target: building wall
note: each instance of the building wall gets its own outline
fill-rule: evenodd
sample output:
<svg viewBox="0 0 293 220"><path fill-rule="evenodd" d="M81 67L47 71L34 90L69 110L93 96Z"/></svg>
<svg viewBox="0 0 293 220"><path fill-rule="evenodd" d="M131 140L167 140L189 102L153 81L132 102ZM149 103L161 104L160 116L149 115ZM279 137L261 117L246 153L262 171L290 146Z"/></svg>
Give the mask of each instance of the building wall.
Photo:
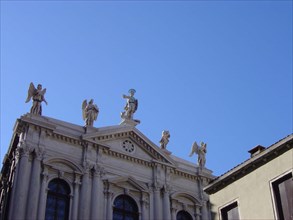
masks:
<svg viewBox="0 0 293 220"><path fill-rule="evenodd" d="M273 160L258 168L252 172L244 176L238 180L230 184L224 188L215 193L210 195L210 199L212 212L216 219L220 219L220 209L234 201L238 201L238 207L240 219L275 219L272 190L271 187L271 181L272 181L288 172L292 172L292 168L293 160L292 156L293 154L293 150L291 149Z"/></svg>

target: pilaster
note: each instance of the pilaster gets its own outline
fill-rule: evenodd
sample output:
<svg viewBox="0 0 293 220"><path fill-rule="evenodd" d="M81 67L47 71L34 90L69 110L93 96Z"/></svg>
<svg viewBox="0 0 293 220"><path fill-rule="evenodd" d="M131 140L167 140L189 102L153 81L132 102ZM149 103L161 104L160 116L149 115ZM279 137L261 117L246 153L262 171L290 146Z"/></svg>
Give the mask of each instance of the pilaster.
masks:
<svg viewBox="0 0 293 220"><path fill-rule="evenodd" d="M31 166L31 162L29 160L30 152L30 148L26 143L25 141L21 141L17 149L19 157L19 163L17 164L17 168L18 172L17 183L13 187L17 187L14 195L12 207L17 207L17 210L13 211L10 216L12 220L17 219L24 219L25 217L26 212L27 198L29 186L29 182Z"/></svg>
<svg viewBox="0 0 293 220"><path fill-rule="evenodd" d="M79 176L75 176L74 185L73 201L72 206L72 215L71 215L73 220L77 220L78 218L78 212L79 196L79 189L81 184Z"/></svg>
<svg viewBox="0 0 293 220"><path fill-rule="evenodd" d="M90 168L88 164L87 164L85 168L84 173L82 178L81 193L79 213L79 219L85 219L83 220L89 219L90 203L90 190L91 186L90 181Z"/></svg>
<svg viewBox="0 0 293 220"><path fill-rule="evenodd" d="M169 198L170 187L166 185L164 185L163 190L163 213L164 219L171 219L171 215L170 210L171 212L170 203L170 196Z"/></svg>
<svg viewBox="0 0 293 220"><path fill-rule="evenodd" d="M42 172L42 177L41 188L39 198L39 207L37 216L38 218L36 219L44 219L45 217L46 203L47 197L47 193L48 177L49 177L47 169L44 169L43 174Z"/></svg>
<svg viewBox="0 0 293 220"><path fill-rule="evenodd" d="M42 151L37 151L34 158L33 163L31 178L29 186L29 197L27 201L28 203L26 218L29 219L37 219L37 213L39 201L40 186L41 172L41 165L42 155Z"/></svg>
<svg viewBox="0 0 293 220"><path fill-rule="evenodd" d="M143 220L147 220L148 218L147 212L149 204L148 197L142 193L142 197L140 203L141 201L141 219Z"/></svg>
<svg viewBox="0 0 293 220"><path fill-rule="evenodd" d="M91 219L102 219L101 211L100 207L103 207L99 204L103 203L102 197L100 192L101 192L102 187L100 186L102 185L101 181L101 177L103 174L103 170L101 167L97 166L96 166L94 171L93 174L92 187L92 191L91 196L92 194L91 201Z"/></svg>
<svg viewBox="0 0 293 220"><path fill-rule="evenodd" d="M112 220L113 208L112 204L112 200L113 192L108 189L107 188L104 192L104 193L106 200L106 204L105 202L106 206L105 219L108 220Z"/></svg>
<svg viewBox="0 0 293 220"><path fill-rule="evenodd" d="M162 209L161 192L161 185L157 183L155 183L153 187L154 197L154 201L153 199L154 205L154 219L161 220L163 216L162 217L163 212L162 214Z"/></svg>

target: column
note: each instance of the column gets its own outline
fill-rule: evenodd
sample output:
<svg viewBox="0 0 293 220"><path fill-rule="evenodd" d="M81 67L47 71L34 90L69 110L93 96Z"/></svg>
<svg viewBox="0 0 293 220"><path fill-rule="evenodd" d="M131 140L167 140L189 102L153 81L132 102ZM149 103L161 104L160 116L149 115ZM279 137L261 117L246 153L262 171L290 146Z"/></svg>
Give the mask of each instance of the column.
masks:
<svg viewBox="0 0 293 220"><path fill-rule="evenodd" d="M14 176L12 182L12 188L10 197L9 206L9 207L13 207L14 205L14 199L17 199L15 198L16 188L16 184L18 181L18 177L19 165L18 167L19 159L19 154L17 150L15 153L14 159L13 170L12 172L14 172ZM13 213L11 209L8 212L8 219L12 219L11 218L12 213Z"/></svg>
<svg viewBox="0 0 293 220"><path fill-rule="evenodd" d="M113 212L113 208L111 199L113 194L110 190L110 182L109 184L108 180L104 180L103 183L103 187L104 185L103 189L105 201L104 204L104 218L102 219L108 220L112 220L113 213L111 212Z"/></svg>
<svg viewBox="0 0 293 220"><path fill-rule="evenodd" d="M106 220L112 220L113 212L113 208L111 199L112 197L113 192L112 194L110 191L107 191L106 194L106 200L107 204L106 208L107 206L106 215Z"/></svg>
<svg viewBox="0 0 293 220"><path fill-rule="evenodd" d="M42 155L41 154L37 154L35 158L34 158L32 171L30 184L29 195L27 213L27 219L32 219L30 220L37 219L37 213L39 201L40 182L41 174L41 159Z"/></svg>
<svg viewBox="0 0 293 220"><path fill-rule="evenodd" d="M11 218L12 220L21 219L25 219L27 200L28 191L30 174L31 167L31 163L29 160L29 152L28 148L24 142L23 142L19 148L19 155L20 157L18 165L19 170L18 172L17 183L13 186L18 188L16 188L15 196L13 204L13 207L17 207L17 210L13 211L11 214Z"/></svg>
<svg viewBox="0 0 293 220"><path fill-rule="evenodd" d="M166 188L168 188L165 184L164 188L163 203L163 213L164 219L171 219L170 206L169 190Z"/></svg>
<svg viewBox="0 0 293 220"><path fill-rule="evenodd" d="M79 193L79 189L81 182L80 184L79 177L75 177L74 186L73 200L72 209L72 218L73 220L77 220L78 218L78 209Z"/></svg>
<svg viewBox="0 0 293 220"><path fill-rule="evenodd" d="M146 219L146 210L145 205L146 207L145 203L146 202L142 200L141 203L141 219L144 220Z"/></svg>
<svg viewBox="0 0 293 220"><path fill-rule="evenodd" d="M202 219L206 219L204 220L209 219L207 209L207 201L204 201L203 199L202 204Z"/></svg>
<svg viewBox="0 0 293 220"><path fill-rule="evenodd" d="M97 208L99 211L98 215L98 219L105 219L105 210L106 210L104 206L105 202L104 190L102 179L103 174L101 172L101 175L99 179L98 196L98 200L99 200Z"/></svg>
<svg viewBox="0 0 293 220"><path fill-rule="evenodd" d="M92 190L91 207L91 218L89 219L95 220L93 219L98 219L98 215L100 210L98 209L99 205L99 184L100 172L96 170L95 171L93 175L92 186Z"/></svg>
<svg viewBox="0 0 293 220"><path fill-rule="evenodd" d="M200 220L201 218L201 210L200 206L196 205L196 220Z"/></svg>
<svg viewBox="0 0 293 220"><path fill-rule="evenodd" d="M155 186L154 189L154 219L161 220L162 218L162 210L161 203L160 192L160 188L159 186Z"/></svg>
<svg viewBox="0 0 293 220"><path fill-rule="evenodd" d="M144 220L151 219L149 218L148 217L147 210L148 210L147 208L149 204L148 199L146 194L145 196L142 192L141 205L141 219Z"/></svg>
<svg viewBox="0 0 293 220"><path fill-rule="evenodd" d="M172 207L171 212L171 218L172 220L176 220L176 212L177 210L176 209Z"/></svg>
<svg viewBox="0 0 293 220"><path fill-rule="evenodd" d="M201 201L202 205L201 210L201 219L209 219L208 210L207 206L208 196L203 190L203 188L206 184L206 179L202 177L198 180L199 189L201 194Z"/></svg>
<svg viewBox="0 0 293 220"><path fill-rule="evenodd" d="M150 202L149 203L149 219L153 220L154 218L155 220L154 211L154 198L153 191L150 190L149 197L149 201L152 201Z"/></svg>
<svg viewBox="0 0 293 220"><path fill-rule="evenodd" d="M89 183L90 177L89 171L90 173L90 171L87 167L86 169L82 179L81 192L80 204L79 209L80 213L79 214L79 219L83 219L84 220L89 219L89 212L90 206L89 202L90 194L90 181Z"/></svg>
<svg viewBox="0 0 293 220"><path fill-rule="evenodd" d="M45 217L46 205L47 195L48 177L48 173L45 167L43 174L42 172L42 180L40 193L39 198L39 204L38 215L37 213L38 218L36 219L44 219Z"/></svg>

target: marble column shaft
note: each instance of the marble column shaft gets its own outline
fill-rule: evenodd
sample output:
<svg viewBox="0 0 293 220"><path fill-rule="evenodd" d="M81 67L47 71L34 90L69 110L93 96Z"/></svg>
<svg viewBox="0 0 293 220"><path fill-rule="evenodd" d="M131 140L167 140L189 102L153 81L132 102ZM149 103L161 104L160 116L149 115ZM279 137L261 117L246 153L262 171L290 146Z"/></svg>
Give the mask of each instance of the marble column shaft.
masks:
<svg viewBox="0 0 293 220"><path fill-rule="evenodd" d="M39 198L39 207L37 217L37 219L44 219L45 217L46 204L47 196L47 188L48 180L48 176L47 172L43 172L42 177L41 188Z"/></svg>
<svg viewBox="0 0 293 220"><path fill-rule="evenodd" d="M31 167L31 163L29 160L29 152L22 152L20 155L18 166L19 170L18 172L17 183L13 187L17 187L14 195L12 207L17 207L17 209L12 212L11 215L11 219L14 220L21 219L25 219L27 200L27 198L29 186L29 182Z"/></svg>
<svg viewBox="0 0 293 220"><path fill-rule="evenodd" d="M77 220L78 218L78 208L79 196L79 192L80 182L76 179L74 183L74 192L73 197L72 212L72 218L73 220Z"/></svg>
<svg viewBox="0 0 293 220"><path fill-rule="evenodd" d="M111 212L113 212L113 208L111 198L112 193L108 191L107 193L106 191L106 200L107 204L106 209L107 207L106 214L106 220L112 220L113 213Z"/></svg>
<svg viewBox="0 0 293 220"><path fill-rule="evenodd" d="M37 219L37 213L39 201L40 184L41 172L41 158L39 157L35 157L33 162L33 166L32 170L30 186L29 191L29 195L27 213L26 218L32 220Z"/></svg>
<svg viewBox="0 0 293 220"><path fill-rule="evenodd" d="M99 204L99 173L95 172L93 176L92 184L91 203L91 220L98 219L99 208L98 210Z"/></svg>
<svg viewBox="0 0 293 220"><path fill-rule="evenodd" d="M170 207L170 203L169 194L168 190L164 190L163 203L164 207L163 205L163 213L164 219L171 219Z"/></svg>
<svg viewBox="0 0 293 220"><path fill-rule="evenodd" d="M162 209L161 205L160 190L159 188L155 188L154 191L154 218L158 220L161 220L162 218Z"/></svg>
<svg viewBox="0 0 293 220"><path fill-rule="evenodd" d="M80 207L79 211L80 211L79 215L79 219L83 219L84 220L89 219L90 201L90 190L89 179L90 181L89 174L89 170L87 170L84 174L82 180L81 190Z"/></svg>

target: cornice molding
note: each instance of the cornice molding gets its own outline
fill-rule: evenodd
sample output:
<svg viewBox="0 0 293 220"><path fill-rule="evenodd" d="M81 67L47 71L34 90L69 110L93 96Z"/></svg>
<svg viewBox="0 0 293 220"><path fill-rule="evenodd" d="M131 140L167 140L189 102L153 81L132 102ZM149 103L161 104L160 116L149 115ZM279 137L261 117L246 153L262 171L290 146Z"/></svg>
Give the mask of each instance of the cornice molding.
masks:
<svg viewBox="0 0 293 220"><path fill-rule="evenodd" d="M208 194L212 194L220 190L230 184L236 181L257 169L262 166L273 160L293 148L293 135L290 135L285 138L267 148L257 155L247 160L241 164L235 167L226 173L213 180L209 185L204 188L204 191L208 193Z"/></svg>

